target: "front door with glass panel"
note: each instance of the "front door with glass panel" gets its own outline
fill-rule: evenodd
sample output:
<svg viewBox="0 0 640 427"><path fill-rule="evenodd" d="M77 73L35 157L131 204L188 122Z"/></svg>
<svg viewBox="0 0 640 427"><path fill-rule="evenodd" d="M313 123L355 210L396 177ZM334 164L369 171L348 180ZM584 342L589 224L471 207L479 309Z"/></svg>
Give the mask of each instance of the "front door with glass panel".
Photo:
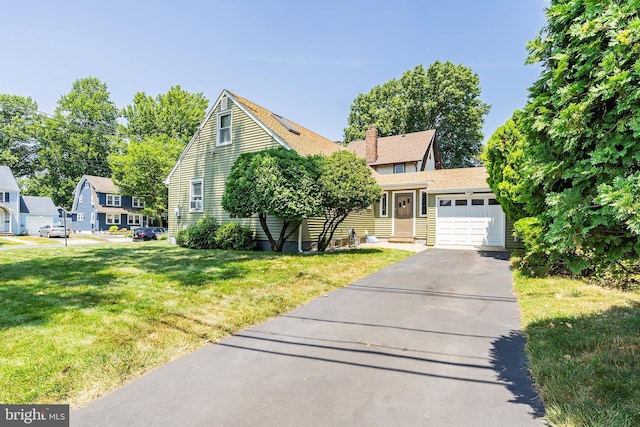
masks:
<svg viewBox="0 0 640 427"><path fill-rule="evenodd" d="M394 218L394 236L413 237L413 227L414 205L414 193L399 193L395 195Z"/></svg>

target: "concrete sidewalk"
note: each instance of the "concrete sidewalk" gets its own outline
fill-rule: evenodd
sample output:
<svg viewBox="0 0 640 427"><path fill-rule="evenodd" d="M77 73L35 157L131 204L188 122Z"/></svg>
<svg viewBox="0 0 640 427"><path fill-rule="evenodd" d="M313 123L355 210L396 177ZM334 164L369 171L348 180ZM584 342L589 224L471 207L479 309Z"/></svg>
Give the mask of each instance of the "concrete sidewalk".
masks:
<svg viewBox="0 0 640 427"><path fill-rule="evenodd" d="M544 411L529 380L517 302L511 290L511 275L506 253L431 249L419 253L278 318L246 330L170 363L83 408L71 412L71 426L421 426L542 426Z"/></svg>

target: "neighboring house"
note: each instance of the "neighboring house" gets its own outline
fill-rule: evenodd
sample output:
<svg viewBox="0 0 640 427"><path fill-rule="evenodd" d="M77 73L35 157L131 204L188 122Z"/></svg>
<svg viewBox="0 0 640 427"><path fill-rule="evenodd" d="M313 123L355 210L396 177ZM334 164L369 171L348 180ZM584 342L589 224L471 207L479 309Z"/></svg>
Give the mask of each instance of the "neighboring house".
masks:
<svg viewBox="0 0 640 427"><path fill-rule="evenodd" d="M225 89L218 98L164 182L169 190L169 233L171 242L178 231L208 215L223 223L233 221L254 227L261 248L269 248L267 240L256 218L244 219L231 218L222 208L221 201L226 180L236 159L243 153L278 147L292 149L304 156L316 154L327 155L338 150L348 149L366 159L383 191L382 199L370 208L349 216L338 229L335 237L347 238L349 228L355 228L359 236L369 235L392 241L424 241L430 245L463 245L508 246L512 243L511 232L506 230L507 222L486 181L487 175L485 168L474 168L445 170L441 168L440 154L434 130L390 137L378 137L376 128L368 128L366 140L353 142L346 148ZM303 221L298 233L288 241L285 250L308 249L315 240L322 226L322 219L313 218ZM276 218L268 218L271 232L278 235L281 222Z"/></svg>
<svg viewBox="0 0 640 427"><path fill-rule="evenodd" d="M135 197L121 195L119 190L110 178L84 175L79 181L74 191L74 196L72 208L72 228L74 232L85 233L92 233L109 230L112 226L116 226L120 229L135 229L147 225L147 218L141 214L145 204L142 200Z"/></svg>
<svg viewBox="0 0 640 427"><path fill-rule="evenodd" d="M23 232L25 228L29 235L37 235L39 228L45 225L53 225L62 223L58 209L54 204L51 198L47 197L27 196L21 196L20 210L21 212L21 225L24 225Z"/></svg>
<svg viewBox="0 0 640 427"><path fill-rule="evenodd" d="M0 166L0 234L22 234L26 231L31 235L36 235L41 226L49 224L59 224L59 214L57 209L50 198L46 197L26 196L21 196L19 187L15 178L11 170L8 166Z"/></svg>

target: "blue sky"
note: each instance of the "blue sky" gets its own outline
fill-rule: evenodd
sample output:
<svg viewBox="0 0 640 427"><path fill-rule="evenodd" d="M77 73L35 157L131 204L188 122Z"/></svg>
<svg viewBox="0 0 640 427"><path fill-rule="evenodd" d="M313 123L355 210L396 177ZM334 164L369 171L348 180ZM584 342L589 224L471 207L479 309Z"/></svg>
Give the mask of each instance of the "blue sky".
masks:
<svg viewBox="0 0 640 427"><path fill-rule="evenodd" d="M468 66L479 75L483 101L493 105L484 125L485 140L510 117L513 111L525 105L529 88L538 76L540 67L524 65L527 41L532 40L544 24L545 0L479 0L309 1L300 0L170 1L24 1L4 2L0 12L0 92L33 97L43 112L52 113L60 96L70 91L72 83L79 78L94 76L107 83L112 99L119 108L130 104L135 93L141 91L154 96L177 84L191 92L202 92L212 103L225 88L333 140L341 140L354 98L422 63L425 68L437 60Z"/></svg>

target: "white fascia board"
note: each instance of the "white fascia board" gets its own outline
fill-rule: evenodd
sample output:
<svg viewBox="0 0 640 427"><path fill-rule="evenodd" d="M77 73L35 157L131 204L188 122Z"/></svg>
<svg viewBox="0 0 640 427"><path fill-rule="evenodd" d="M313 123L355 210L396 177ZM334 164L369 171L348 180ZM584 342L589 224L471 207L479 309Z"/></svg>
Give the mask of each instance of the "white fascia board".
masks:
<svg viewBox="0 0 640 427"><path fill-rule="evenodd" d="M462 194L470 192L474 195L488 193L487 195L493 195L491 188L487 187L482 188L459 188L437 189L431 189L427 188L426 192L429 194Z"/></svg>

